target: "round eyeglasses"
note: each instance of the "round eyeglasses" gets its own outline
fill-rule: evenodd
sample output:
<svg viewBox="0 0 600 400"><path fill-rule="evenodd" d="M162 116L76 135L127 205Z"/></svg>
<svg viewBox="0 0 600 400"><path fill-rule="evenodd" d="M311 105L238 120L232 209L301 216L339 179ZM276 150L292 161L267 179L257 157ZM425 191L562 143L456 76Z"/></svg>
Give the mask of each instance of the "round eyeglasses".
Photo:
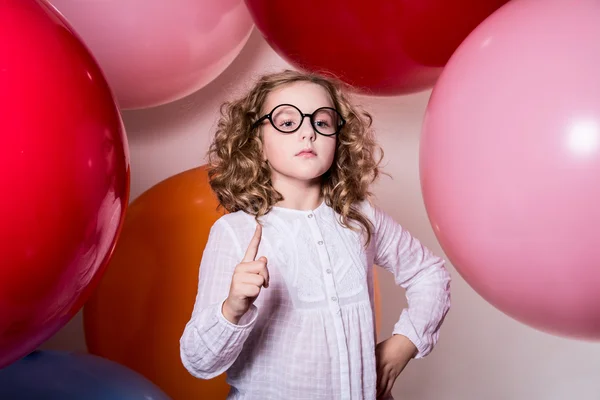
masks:
<svg viewBox="0 0 600 400"><path fill-rule="evenodd" d="M332 136L338 134L346 122L341 115L336 109L329 107L322 107L309 114L302 113L296 106L289 104L282 104L277 106L269 113L263 116L252 125L253 129L257 127L263 120L268 119L273 127L280 132L285 133L292 133L297 131L303 123L305 117L310 117L311 125L316 132L325 136Z"/></svg>

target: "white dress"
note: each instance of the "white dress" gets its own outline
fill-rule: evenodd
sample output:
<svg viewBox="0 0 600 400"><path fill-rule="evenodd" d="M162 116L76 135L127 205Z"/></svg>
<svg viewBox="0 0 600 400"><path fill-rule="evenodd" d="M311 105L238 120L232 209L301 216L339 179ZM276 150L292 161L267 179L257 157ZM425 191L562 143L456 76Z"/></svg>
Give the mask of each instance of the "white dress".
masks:
<svg viewBox="0 0 600 400"><path fill-rule="evenodd" d="M228 294L234 268L242 259L256 228L254 217L241 211L223 216L212 226L200 267L198 293L193 312L180 340L181 359L187 370L198 378L209 379L225 372L231 388L228 399L261 400L337 400L376 399L375 333L373 279L373 264L379 265L394 274L396 283L406 289L408 308L403 311L392 333L407 336L418 348L417 359L426 356L437 342L440 325L450 306L450 277L441 258L435 256L388 215L366 201L360 204L375 226L370 246L365 250L358 233L343 227L337 222L340 215L324 203L314 210L306 211L276 207L263 218L263 234L257 257L265 256L270 277L269 287L262 289L258 298L236 326L223 317L221 307Z"/></svg>

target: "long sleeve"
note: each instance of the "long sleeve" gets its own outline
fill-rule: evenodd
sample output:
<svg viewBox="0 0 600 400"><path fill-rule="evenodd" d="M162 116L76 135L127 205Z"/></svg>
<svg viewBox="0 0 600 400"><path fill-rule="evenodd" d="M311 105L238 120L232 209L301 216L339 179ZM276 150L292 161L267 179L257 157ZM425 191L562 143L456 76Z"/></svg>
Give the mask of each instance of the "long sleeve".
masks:
<svg viewBox="0 0 600 400"><path fill-rule="evenodd" d="M222 305L228 294L235 266L242 260L242 250L229 224L221 218L211 228L208 240L202 256L199 275L198 291L191 318L186 325L180 341L180 354L183 365L194 376L204 379L209 379L219 375L228 369L234 362L240 353L247 338L255 323L258 312L256 306L252 305L248 312L244 315L237 325L231 323L222 315Z"/></svg>
<svg viewBox="0 0 600 400"><path fill-rule="evenodd" d="M450 307L450 287L451 277L447 270L443 259L434 255L406 230L391 217L376 207L371 206L374 216L375 263L393 274L397 284L406 289L408 308L403 310L398 321L394 327L393 334L401 334L407 337L414 343L418 350L416 358L422 358L430 353L438 340L440 327Z"/></svg>

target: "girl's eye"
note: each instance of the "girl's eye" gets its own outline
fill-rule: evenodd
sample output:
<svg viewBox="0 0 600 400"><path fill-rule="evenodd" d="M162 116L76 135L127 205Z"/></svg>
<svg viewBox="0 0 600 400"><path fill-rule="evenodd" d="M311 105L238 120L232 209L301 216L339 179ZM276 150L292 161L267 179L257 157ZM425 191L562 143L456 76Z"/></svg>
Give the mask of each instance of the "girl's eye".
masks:
<svg viewBox="0 0 600 400"><path fill-rule="evenodd" d="M317 125L319 127L329 127L330 125L328 121L322 120L318 120L320 121L315 121L315 125Z"/></svg>
<svg viewBox="0 0 600 400"><path fill-rule="evenodd" d="M282 122L278 125L281 127L285 127L288 128L293 126L294 122L293 120L283 120L285 121L280 121Z"/></svg>

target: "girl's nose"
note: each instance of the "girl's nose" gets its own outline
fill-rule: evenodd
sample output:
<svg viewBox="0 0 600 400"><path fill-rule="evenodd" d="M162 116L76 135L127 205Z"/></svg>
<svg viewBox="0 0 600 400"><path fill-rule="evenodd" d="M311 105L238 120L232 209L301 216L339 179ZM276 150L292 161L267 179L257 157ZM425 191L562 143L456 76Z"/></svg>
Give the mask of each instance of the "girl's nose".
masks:
<svg viewBox="0 0 600 400"><path fill-rule="evenodd" d="M308 138L312 141L317 138L316 137L316 133L317 134L312 125L309 117L305 115L305 121L303 118L303 122L299 130L300 139L303 141Z"/></svg>

